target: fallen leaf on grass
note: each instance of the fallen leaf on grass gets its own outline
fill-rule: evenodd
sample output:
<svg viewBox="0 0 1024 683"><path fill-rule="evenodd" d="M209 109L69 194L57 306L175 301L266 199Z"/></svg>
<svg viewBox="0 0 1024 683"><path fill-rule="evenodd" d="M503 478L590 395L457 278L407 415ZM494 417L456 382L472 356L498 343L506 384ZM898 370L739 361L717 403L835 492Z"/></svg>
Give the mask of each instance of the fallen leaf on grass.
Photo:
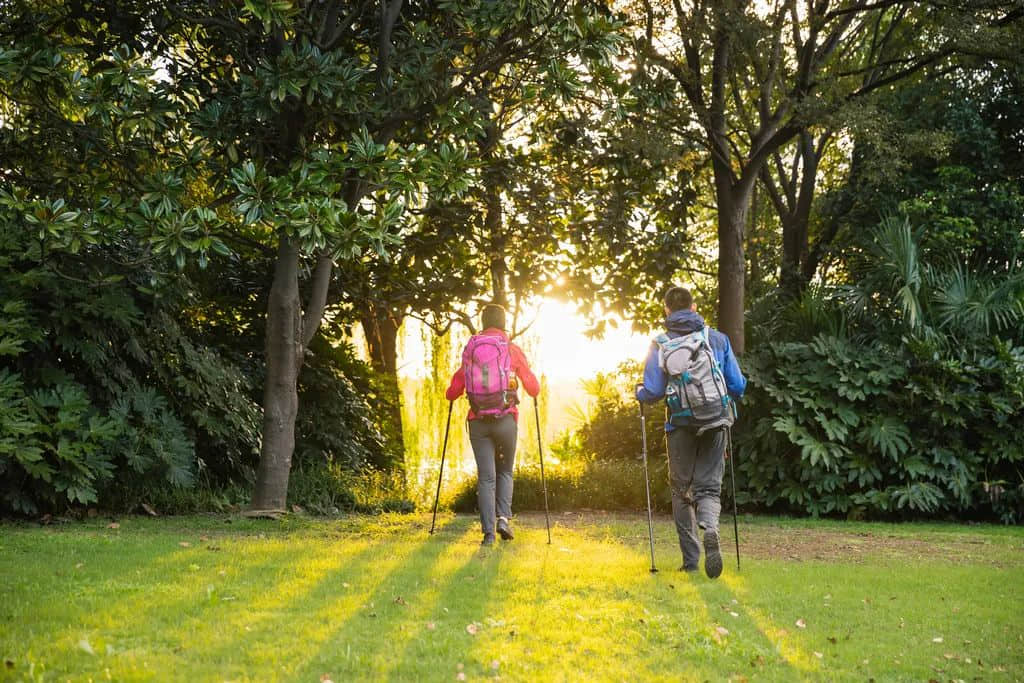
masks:
<svg viewBox="0 0 1024 683"><path fill-rule="evenodd" d="M823 653L815 651L813 653L815 657L819 658L819 659L823 658Z"/></svg>
<svg viewBox="0 0 1024 683"><path fill-rule="evenodd" d="M77 569L79 569L83 567L84 565L84 563L80 562L75 565L76 570Z"/></svg>
<svg viewBox="0 0 1024 683"><path fill-rule="evenodd" d="M456 680L463 681L467 680L466 679L466 674L463 672L458 672L456 676Z"/></svg>
<svg viewBox="0 0 1024 683"><path fill-rule="evenodd" d="M801 618L796 621L795 624L798 628L806 628L806 624L805 620Z"/></svg>
<svg viewBox="0 0 1024 683"><path fill-rule="evenodd" d="M10 659L6 659L5 661L5 665L7 669L13 669L15 665L15 663L11 660Z"/></svg>
<svg viewBox="0 0 1024 683"><path fill-rule="evenodd" d="M95 655L94 649L91 645L88 640L83 638L77 644L78 648L91 655Z"/></svg>
<svg viewBox="0 0 1024 683"><path fill-rule="evenodd" d="M155 509L151 506L145 503L141 503L140 506L147 514L154 517L159 516Z"/></svg>
<svg viewBox="0 0 1024 683"><path fill-rule="evenodd" d="M941 643L943 642L943 638L941 637L934 637L932 640L932 642L937 643Z"/></svg>
<svg viewBox="0 0 1024 683"><path fill-rule="evenodd" d="M346 582L343 582L342 585L345 588L349 588L350 586L350 584Z"/></svg>
<svg viewBox="0 0 1024 683"><path fill-rule="evenodd" d="M732 617L738 617L739 615L738 613L734 611L731 611L729 612Z"/></svg>
<svg viewBox="0 0 1024 683"><path fill-rule="evenodd" d="M394 602L399 605L406 606L407 602L400 596L399 596L395 598Z"/></svg>
<svg viewBox="0 0 1024 683"><path fill-rule="evenodd" d="M829 642L833 644L837 644L837 638L835 637L828 637L827 639Z"/></svg>
<svg viewBox="0 0 1024 683"><path fill-rule="evenodd" d="M191 543L187 541L180 541L178 546L184 547L186 548L191 546Z"/></svg>
<svg viewBox="0 0 1024 683"><path fill-rule="evenodd" d="M210 540L209 536L203 535L201 535L199 539L201 543L202 542L207 542Z"/></svg>
<svg viewBox="0 0 1024 683"><path fill-rule="evenodd" d="M106 526L108 527L106 528L113 529L118 529L120 528L120 524L116 522L112 522Z"/></svg>
<svg viewBox="0 0 1024 683"><path fill-rule="evenodd" d="M321 675L320 679L321 683L333 683L331 679L329 674L326 673Z"/></svg>
<svg viewBox="0 0 1024 683"><path fill-rule="evenodd" d="M491 669L495 671L497 671L498 670L500 666L500 662L497 660L492 660L491 663Z"/></svg>
<svg viewBox="0 0 1024 683"><path fill-rule="evenodd" d="M721 626L717 626L712 634L713 638L718 642L722 642L722 639L729 634L729 630Z"/></svg>
<svg viewBox="0 0 1024 683"><path fill-rule="evenodd" d="M471 635L476 635L479 631L481 625L477 622L473 622L466 626L466 631Z"/></svg>
<svg viewBox="0 0 1024 683"><path fill-rule="evenodd" d="M435 622L428 622L426 626L428 630L435 630L436 626Z"/></svg>

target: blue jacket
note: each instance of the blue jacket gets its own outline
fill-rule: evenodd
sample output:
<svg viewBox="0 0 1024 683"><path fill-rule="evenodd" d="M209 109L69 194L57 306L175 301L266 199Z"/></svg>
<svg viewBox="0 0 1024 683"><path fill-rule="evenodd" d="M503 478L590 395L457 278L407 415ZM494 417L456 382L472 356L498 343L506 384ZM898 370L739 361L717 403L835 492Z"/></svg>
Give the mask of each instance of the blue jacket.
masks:
<svg viewBox="0 0 1024 683"><path fill-rule="evenodd" d="M729 394L735 400L741 399L745 389L746 380L731 349L731 345L727 336L716 330L709 329L709 340L715 358L722 370ZM646 361L642 385L637 388L636 397L639 401L652 402L663 398L667 387L668 377L659 364L659 350L656 342L652 342ZM667 334L671 338L689 334L703 328L705 324L704 319L694 311L682 310L672 313L665 321ZM672 431L676 427L666 422L665 431Z"/></svg>

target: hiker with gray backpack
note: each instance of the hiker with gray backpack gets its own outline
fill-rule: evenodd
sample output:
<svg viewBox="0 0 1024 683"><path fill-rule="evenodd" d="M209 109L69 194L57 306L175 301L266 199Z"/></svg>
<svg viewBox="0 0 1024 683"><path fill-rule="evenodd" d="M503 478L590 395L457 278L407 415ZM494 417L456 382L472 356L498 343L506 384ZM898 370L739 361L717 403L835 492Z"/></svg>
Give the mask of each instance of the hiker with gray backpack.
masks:
<svg viewBox="0 0 1024 683"><path fill-rule="evenodd" d="M654 338L645 365L643 382L636 387L636 399L642 403L666 399L666 434L673 515L683 559L681 570L697 571L700 555L698 529L703 532L706 575L717 579L723 568L719 537L720 495L724 471L727 431L733 423L735 412L734 402L742 397L746 383L726 335L709 327L698 313L691 292L683 287L671 287L664 296L666 331Z"/></svg>
<svg viewBox="0 0 1024 683"><path fill-rule="evenodd" d="M491 304L484 307L480 317L484 330L470 338L463 352L461 366L454 374L446 393L447 400L454 401L465 391L470 405L468 420L470 440L478 470L477 495L483 535L482 546L492 546L497 532L504 540L512 540L514 535L510 524L513 487L513 469L517 437L518 399L517 391L519 383L531 397L539 395L540 386L520 348L509 340L505 328L506 313L502 306Z"/></svg>

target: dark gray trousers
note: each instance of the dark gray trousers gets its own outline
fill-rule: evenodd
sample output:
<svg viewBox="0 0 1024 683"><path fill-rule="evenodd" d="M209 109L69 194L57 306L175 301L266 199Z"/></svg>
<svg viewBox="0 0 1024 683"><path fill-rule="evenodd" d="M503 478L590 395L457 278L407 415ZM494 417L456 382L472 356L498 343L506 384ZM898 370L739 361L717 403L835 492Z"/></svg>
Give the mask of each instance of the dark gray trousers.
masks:
<svg viewBox="0 0 1024 683"><path fill-rule="evenodd" d="M482 418L469 421L469 435L478 470L477 494L483 534L494 534L497 516L510 518L513 489L513 470L517 436L517 425L514 416L510 414L496 419Z"/></svg>
<svg viewBox="0 0 1024 683"><path fill-rule="evenodd" d="M724 472L725 430L721 429L707 432L698 437L695 430L684 428L678 428L666 434L669 465L669 478L672 495L673 515L685 569L697 569L701 550L696 528L718 531L721 507L720 494Z"/></svg>

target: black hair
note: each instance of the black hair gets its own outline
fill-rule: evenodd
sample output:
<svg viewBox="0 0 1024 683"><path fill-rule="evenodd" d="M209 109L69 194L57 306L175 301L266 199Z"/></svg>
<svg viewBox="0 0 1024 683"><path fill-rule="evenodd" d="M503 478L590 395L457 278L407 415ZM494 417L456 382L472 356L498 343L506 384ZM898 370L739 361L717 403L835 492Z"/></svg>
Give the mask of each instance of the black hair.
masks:
<svg viewBox="0 0 1024 683"><path fill-rule="evenodd" d="M481 322L484 329L491 328L495 328L505 330L506 320L506 312L504 308L497 304L488 304L483 309L481 315Z"/></svg>
<svg viewBox="0 0 1024 683"><path fill-rule="evenodd" d="M693 297L690 291L682 287L674 286L669 288L664 297L664 302L671 312L690 309L693 304Z"/></svg>

